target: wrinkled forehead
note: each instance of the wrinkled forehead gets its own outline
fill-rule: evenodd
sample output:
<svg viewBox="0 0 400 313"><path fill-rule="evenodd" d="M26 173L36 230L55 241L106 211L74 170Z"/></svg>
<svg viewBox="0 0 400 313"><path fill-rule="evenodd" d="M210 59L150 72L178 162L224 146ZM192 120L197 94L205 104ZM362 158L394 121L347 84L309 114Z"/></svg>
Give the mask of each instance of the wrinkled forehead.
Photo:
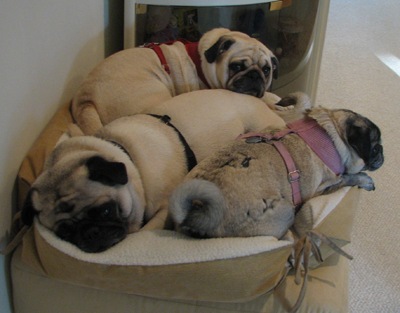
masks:
<svg viewBox="0 0 400 313"><path fill-rule="evenodd" d="M371 142L376 143L380 143L381 141L381 132L378 126L375 124L369 119L360 115L361 114L355 113L356 117L356 120L354 124L356 126L361 127L367 130L370 138Z"/></svg>
<svg viewBox="0 0 400 313"><path fill-rule="evenodd" d="M378 126L373 123L373 122L368 119L367 120L367 124L371 131L370 134L371 141L375 143L381 143L381 132Z"/></svg>
<svg viewBox="0 0 400 313"><path fill-rule="evenodd" d="M249 48L245 47L247 48L240 50L242 51L233 51L229 58L228 63L240 63L240 64L244 63L246 66L257 65L261 67L265 66L267 64L271 66L272 66L272 62L270 57L258 49L253 49Z"/></svg>
<svg viewBox="0 0 400 313"><path fill-rule="evenodd" d="M61 171L56 173L52 172L45 172L36 180L32 186L32 200L36 203L42 199L52 200L47 197L50 197L55 199L63 197L71 193L75 190L79 189L84 191L86 187L87 177L88 176L86 168L82 166L66 171Z"/></svg>
<svg viewBox="0 0 400 313"><path fill-rule="evenodd" d="M231 46L231 49L227 52L230 54L229 57L230 62L234 61L243 60L250 60L255 63L271 63L271 58L274 55L269 50L261 45L257 44L251 45L238 42Z"/></svg>
<svg viewBox="0 0 400 313"><path fill-rule="evenodd" d="M239 47L243 49L247 48L252 49L257 49L262 51L267 54L272 54L272 53L263 43L256 39L251 37L244 33L240 32L233 31L228 33L221 37L221 39L234 41L235 48Z"/></svg>
<svg viewBox="0 0 400 313"><path fill-rule="evenodd" d="M233 50L238 51L235 53L243 53L245 52L249 54L254 53L252 54L257 53L262 54L268 57L272 57L272 52L265 46L258 41L254 39L250 41L245 42L238 40L236 40L234 44L231 46L233 47L232 52Z"/></svg>
<svg viewBox="0 0 400 313"><path fill-rule="evenodd" d="M74 173L80 173L80 176L87 175L87 170L85 164L86 158L81 158L78 156L70 158L65 158L58 160L59 161L51 166L52 167L47 167L34 183L33 186L42 185L46 183L48 184L53 183L57 183L65 180L69 177Z"/></svg>

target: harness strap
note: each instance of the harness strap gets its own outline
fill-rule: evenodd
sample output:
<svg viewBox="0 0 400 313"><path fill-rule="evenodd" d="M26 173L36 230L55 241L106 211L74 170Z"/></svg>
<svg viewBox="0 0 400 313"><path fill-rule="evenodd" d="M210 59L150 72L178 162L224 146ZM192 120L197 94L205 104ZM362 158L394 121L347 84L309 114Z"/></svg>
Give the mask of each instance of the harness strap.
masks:
<svg viewBox="0 0 400 313"><path fill-rule="evenodd" d="M197 73L202 82L205 84L208 89L212 89L211 88L205 76L201 66L201 58L200 54L198 50L198 42L187 42L185 45L188 54L194 63L196 68Z"/></svg>
<svg viewBox="0 0 400 313"><path fill-rule="evenodd" d="M299 170L297 170L296 166L290 154L281 141L274 140L270 142L275 146L275 147L281 155L284 161L287 168L288 174L288 179L291 185L292 191L292 196L294 205L297 206L302 202L301 197L300 188L299 184L300 174Z"/></svg>
<svg viewBox="0 0 400 313"><path fill-rule="evenodd" d="M164 68L166 72L170 75L170 69L167 62L165 57L159 45L160 44L155 43L151 43L143 47L153 49L156 53L160 60L161 64Z"/></svg>
<svg viewBox="0 0 400 313"><path fill-rule="evenodd" d="M120 144L115 141L110 140L106 140L122 150L124 153L128 155L129 159L133 162L133 160L131 156L127 150Z"/></svg>
<svg viewBox="0 0 400 313"><path fill-rule="evenodd" d="M299 183L300 175L300 171L297 169L293 159L288 151L279 139L290 133L295 131L291 129L285 129L273 135L260 133L248 133L240 136L236 139L246 139L246 143L270 142L277 150L281 155L283 159L287 169L288 175L288 179L291 185L292 191L292 197L295 208L302 203Z"/></svg>
<svg viewBox="0 0 400 313"><path fill-rule="evenodd" d="M201 58L198 49L198 42L191 42L182 38L175 41L171 41L159 44L160 43L151 43L143 45L142 47L147 48L153 49L159 58L162 65L167 73L171 75L170 68L160 46L161 44L171 45L176 42L180 42L184 44L187 52L189 56L192 60L196 68L197 74L200 79L209 89L211 88L209 84L206 79L201 66Z"/></svg>
<svg viewBox="0 0 400 313"><path fill-rule="evenodd" d="M188 171L189 171L198 164L194 153L181 133L174 125L170 123L171 118L167 115L162 115L164 116L153 114L149 114L149 115L159 119L164 123L169 126L173 128L177 133L184 147L185 152L187 159L187 163Z"/></svg>
<svg viewBox="0 0 400 313"><path fill-rule="evenodd" d="M302 138L326 165L337 175L344 173L345 169L344 165L341 160L341 158L331 138L325 130L318 124L316 120L308 118L309 119L302 119L286 124L291 129Z"/></svg>
<svg viewBox="0 0 400 313"><path fill-rule="evenodd" d="M281 155L284 161L288 171L288 178L292 188L293 202L297 207L301 202L301 197L299 183L300 173L296 168L293 160L290 154L284 146L279 140L286 135L292 133L296 134L304 140L307 144L330 169L337 175L344 173L345 169L340 156L333 142L325 130L320 126L316 120L309 118L301 119L288 124L286 129L283 129L273 135L269 134L253 132L241 135L236 139L246 139L247 143L269 142L274 145Z"/></svg>

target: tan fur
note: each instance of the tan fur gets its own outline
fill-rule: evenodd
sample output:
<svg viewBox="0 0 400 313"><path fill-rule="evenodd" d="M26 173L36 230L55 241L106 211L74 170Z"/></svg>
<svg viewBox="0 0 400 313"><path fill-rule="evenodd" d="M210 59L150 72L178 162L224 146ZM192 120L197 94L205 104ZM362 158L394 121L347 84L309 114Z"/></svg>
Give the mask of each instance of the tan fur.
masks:
<svg viewBox="0 0 400 313"><path fill-rule="evenodd" d="M72 123L67 126L67 130L70 137L82 136L84 135L83 131L79 128L77 124L72 124Z"/></svg>
<svg viewBox="0 0 400 313"><path fill-rule="evenodd" d="M61 142L49 156L43 172L32 186L32 200L34 209L39 212L39 219L44 226L54 231L58 220L74 217L78 218L88 207L101 204L112 199L119 203L123 217L129 221L131 232L139 231L143 220L148 221L160 210L166 207L165 201L169 196L175 186L180 183L187 172L186 158L182 144L175 130L155 118L142 114L119 119L101 129L95 136L78 136ZM100 156L109 161L124 163L127 171L129 180L126 185L117 186L108 186L88 179L88 172L84 160L96 155ZM58 205L62 202L76 205L74 211L70 213L58 213ZM119 147L106 140L111 140L120 144L128 151L131 158Z"/></svg>
<svg viewBox="0 0 400 313"><path fill-rule="evenodd" d="M199 78L194 64L188 55L184 46L180 41L170 45L160 45L171 71L170 76L162 66L158 57L155 52L148 48L132 48L121 51L109 57L97 66L83 81L72 102L72 115L79 126L85 134L92 135L103 126L120 117L140 113L145 110L149 112L151 107L180 94L207 88ZM226 79L229 72L227 62L232 56L230 51L223 62L218 62L203 64L204 75L211 84L212 88L227 89ZM237 54L244 53L247 60L252 57L261 58L264 63L266 58L273 54L259 42L241 33L233 32L232 36L237 37L237 47L241 49ZM200 56L218 40L221 28L205 33L199 45ZM252 46L262 46L256 54L250 55L241 48L251 42ZM226 35L226 29L221 30Z"/></svg>
<svg viewBox="0 0 400 313"><path fill-rule="evenodd" d="M269 235L281 238L294 221L294 207L291 186L287 178L287 169L282 157L274 146L268 143L248 143L241 138L228 145L213 155L205 159L187 175L184 182L173 193L169 203L170 213L176 224L178 230L194 236L215 237ZM301 176L299 180L302 202L316 196L332 192L344 186L358 186L367 190L374 190L374 183L366 173L360 172L365 167L371 170L379 168L383 162L382 149L367 165L347 141L349 126L355 122L356 127L368 128L367 119L350 111L316 108L305 114L316 120L327 132L332 139L340 155L344 156L345 174L336 176L300 137L295 134L286 135L281 140L293 159ZM371 126L365 138L359 138L360 141L371 141L371 148L380 147L380 133L378 128ZM268 127L261 132L272 134L280 130L275 127Z"/></svg>
<svg viewBox="0 0 400 313"><path fill-rule="evenodd" d="M253 67L260 71L263 66L269 64L272 68L271 59L274 55L269 49L257 40L244 33L223 28L218 28L207 33L199 40L199 48L200 52L206 51L210 47L221 37L228 38L232 38L235 42L229 50L224 53L217 61L216 65L207 62L204 53L200 53L202 64L203 73L212 73L212 75L207 75L207 80L211 87L212 88L219 88L233 90L232 82L237 78L232 77L228 70L229 64L235 61L245 63L246 67ZM266 89L269 87L272 81L272 69L269 76L266 80Z"/></svg>
<svg viewBox="0 0 400 313"><path fill-rule="evenodd" d="M83 81L73 100L72 107L72 113L76 121L85 134L93 134L103 126L120 117L136 114L151 106L162 102L182 92L186 92L201 89L196 73L193 69L194 64L188 56L182 43L178 42L171 46L162 46L163 52L174 51L166 55L173 57L167 59L174 74L170 76L161 65L160 61L155 52L147 48L133 48L121 51L111 56L98 65ZM173 60L174 56L179 60ZM182 67L182 63L187 65Z"/></svg>
<svg viewBox="0 0 400 313"><path fill-rule="evenodd" d="M198 162L235 139L240 135L249 132L256 132L268 126L284 127L285 122L260 99L249 95L238 94L227 90L202 90L180 95L158 105L154 106L148 110L152 113L162 115L167 115L171 118L171 122L182 134L195 154Z"/></svg>

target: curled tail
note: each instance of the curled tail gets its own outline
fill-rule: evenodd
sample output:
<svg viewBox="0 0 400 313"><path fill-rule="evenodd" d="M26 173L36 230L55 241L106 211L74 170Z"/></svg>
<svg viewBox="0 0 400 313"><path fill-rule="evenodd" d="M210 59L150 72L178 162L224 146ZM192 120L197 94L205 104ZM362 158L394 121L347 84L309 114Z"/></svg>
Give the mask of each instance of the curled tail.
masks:
<svg viewBox="0 0 400 313"><path fill-rule="evenodd" d="M282 98L275 106L276 110L275 112L287 123L293 122L293 121L304 118L308 110L312 109L312 104L310 99L307 94L300 92L290 93L287 97Z"/></svg>
<svg viewBox="0 0 400 313"><path fill-rule="evenodd" d="M199 179L194 179L183 183L174 190L169 201L169 211L174 221L177 225L179 230L190 235L204 237L210 231L218 226L222 220L224 215L224 198L221 191L214 183Z"/></svg>

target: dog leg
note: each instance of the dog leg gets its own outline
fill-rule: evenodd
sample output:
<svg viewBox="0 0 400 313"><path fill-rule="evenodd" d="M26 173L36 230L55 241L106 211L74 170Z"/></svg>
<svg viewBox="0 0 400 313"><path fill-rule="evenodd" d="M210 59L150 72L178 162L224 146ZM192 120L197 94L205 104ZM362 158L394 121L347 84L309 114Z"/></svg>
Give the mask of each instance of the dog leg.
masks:
<svg viewBox="0 0 400 313"><path fill-rule="evenodd" d="M375 190L375 186L373 181L371 177L367 174L363 172L353 174L343 174L336 182L332 184L332 181L328 181L320 186L317 191L317 195L322 195L330 194L344 187L349 186L357 186L366 190L371 191Z"/></svg>
<svg viewBox="0 0 400 313"><path fill-rule="evenodd" d="M356 185L360 188L362 188L368 191L371 191L375 190L375 186L372 178L367 174L363 172L359 172L361 173L353 174L345 174L342 176L345 181L346 184L347 182L347 186L356 186Z"/></svg>
<svg viewBox="0 0 400 313"><path fill-rule="evenodd" d="M81 129L85 135L94 135L97 131L103 127L102 123L99 116L94 104L92 102L83 103L79 104L79 107L75 110L74 114L74 118Z"/></svg>
<svg viewBox="0 0 400 313"><path fill-rule="evenodd" d="M70 137L83 136L84 134L77 124L72 124L72 123L68 125L67 129L70 136Z"/></svg>
<svg viewBox="0 0 400 313"><path fill-rule="evenodd" d="M145 224L139 231L144 231L160 229L173 229L173 224L171 219L168 214L168 210L169 209L165 208L160 210L150 219L150 221Z"/></svg>

